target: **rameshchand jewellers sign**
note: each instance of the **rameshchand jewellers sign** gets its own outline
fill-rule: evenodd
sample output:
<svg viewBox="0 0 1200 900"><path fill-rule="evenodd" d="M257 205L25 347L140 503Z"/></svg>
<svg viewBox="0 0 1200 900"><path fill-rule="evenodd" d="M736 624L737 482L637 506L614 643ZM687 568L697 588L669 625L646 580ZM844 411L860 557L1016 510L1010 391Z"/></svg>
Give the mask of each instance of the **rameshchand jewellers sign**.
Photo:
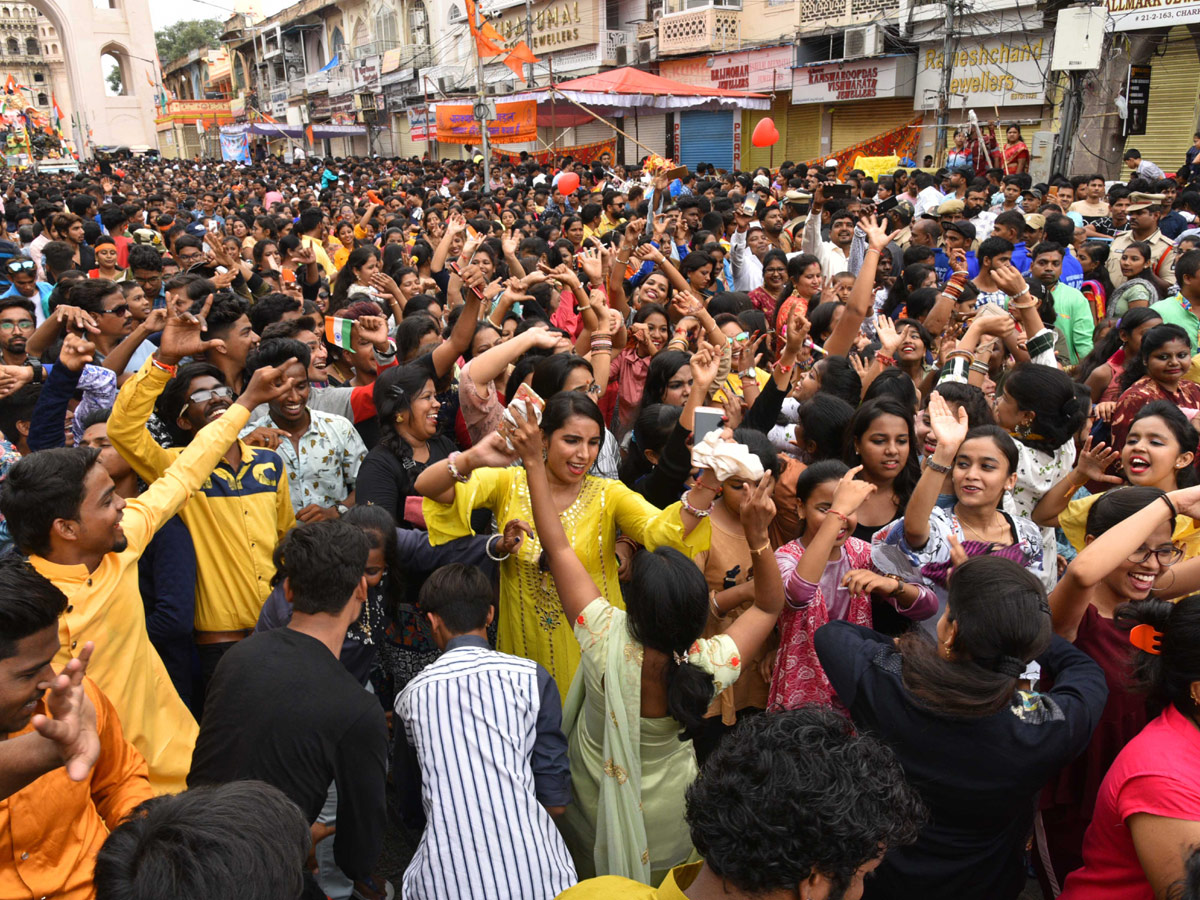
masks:
<svg viewBox="0 0 1200 900"><path fill-rule="evenodd" d="M1108 8L1114 31L1120 31L1169 26L1185 23L1200 21L1200 3L1174 0L1108 0Z"/></svg>
<svg viewBox="0 0 1200 900"><path fill-rule="evenodd" d="M997 106L1043 105L1046 91L1045 73L1050 69L1051 35L1022 33L974 41L963 40L953 58L949 92L953 109L979 107L984 110ZM941 44L921 44L918 56L914 103L914 109L935 109L937 105L946 58Z"/></svg>

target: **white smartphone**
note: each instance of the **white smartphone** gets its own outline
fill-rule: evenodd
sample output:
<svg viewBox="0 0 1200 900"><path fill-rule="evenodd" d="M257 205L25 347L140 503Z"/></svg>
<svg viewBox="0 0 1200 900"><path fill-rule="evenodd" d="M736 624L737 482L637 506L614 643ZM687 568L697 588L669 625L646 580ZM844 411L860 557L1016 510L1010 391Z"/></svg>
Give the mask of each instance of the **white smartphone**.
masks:
<svg viewBox="0 0 1200 900"><path fill-rule="evenodd" d="M725 411L719 408L701 407L694 411L693 446L704 439L709 433L722 430Z"/></svg>

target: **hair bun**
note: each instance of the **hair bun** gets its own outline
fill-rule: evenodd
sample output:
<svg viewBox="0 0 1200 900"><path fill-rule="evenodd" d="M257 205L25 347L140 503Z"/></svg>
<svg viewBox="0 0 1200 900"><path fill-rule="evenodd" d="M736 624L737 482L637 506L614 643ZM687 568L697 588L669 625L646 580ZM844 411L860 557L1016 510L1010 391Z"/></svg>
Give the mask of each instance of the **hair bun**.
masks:
<svg viewBox="0 0 1200 900"><path fill-rule="evenodd" d="M1019 678L1026 668L1026 662L1017 657L1009 655L1001 655L996 660L992 667L993 671L1010 678Z"/></svg>

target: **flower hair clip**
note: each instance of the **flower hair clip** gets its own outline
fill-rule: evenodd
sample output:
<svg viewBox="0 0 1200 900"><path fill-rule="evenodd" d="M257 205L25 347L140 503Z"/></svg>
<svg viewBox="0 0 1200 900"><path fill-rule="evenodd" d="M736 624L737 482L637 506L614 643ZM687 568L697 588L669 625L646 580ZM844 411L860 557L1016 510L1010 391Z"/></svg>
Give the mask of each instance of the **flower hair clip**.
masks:
<svg viewBox="0 0 1200 900"><path fill-rule="evenodd" d="M1160 656L1163 634L1149 624L1143 623L1132 628L1129 633L1129 639L1131 644L1147 653Z"/></svg>

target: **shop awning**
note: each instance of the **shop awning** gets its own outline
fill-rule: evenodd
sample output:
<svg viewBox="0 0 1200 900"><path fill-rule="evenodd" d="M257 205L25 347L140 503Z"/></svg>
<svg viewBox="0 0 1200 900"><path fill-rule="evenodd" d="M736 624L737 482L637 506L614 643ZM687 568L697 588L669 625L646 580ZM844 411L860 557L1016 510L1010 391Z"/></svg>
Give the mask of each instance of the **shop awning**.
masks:
<svg viewBox="0 0 1200 900"><path fill-rule="evenodd" d="M238 134L263 135L276 138L285 136L296 140L305 139L305 128L285 124L255 123L249 123L221 127L220 132L228 134ZM368 133L365 125L312 124L313 139L329 139L343 137L364 136Z"/></svg>
<svg viewBox="0 0 1200 900"><path fill-rule="evenodd" d="M741 109L771 109L771 100L767 94L709 88L671 80L631 67L623 67L562 82L553 87L538 88L506 97L508 101L531 100L538 101L539 123L553 111L566 113L573 108L563 97L588 107L602 115L624 115L631 111L655 111Z"/></svg>

